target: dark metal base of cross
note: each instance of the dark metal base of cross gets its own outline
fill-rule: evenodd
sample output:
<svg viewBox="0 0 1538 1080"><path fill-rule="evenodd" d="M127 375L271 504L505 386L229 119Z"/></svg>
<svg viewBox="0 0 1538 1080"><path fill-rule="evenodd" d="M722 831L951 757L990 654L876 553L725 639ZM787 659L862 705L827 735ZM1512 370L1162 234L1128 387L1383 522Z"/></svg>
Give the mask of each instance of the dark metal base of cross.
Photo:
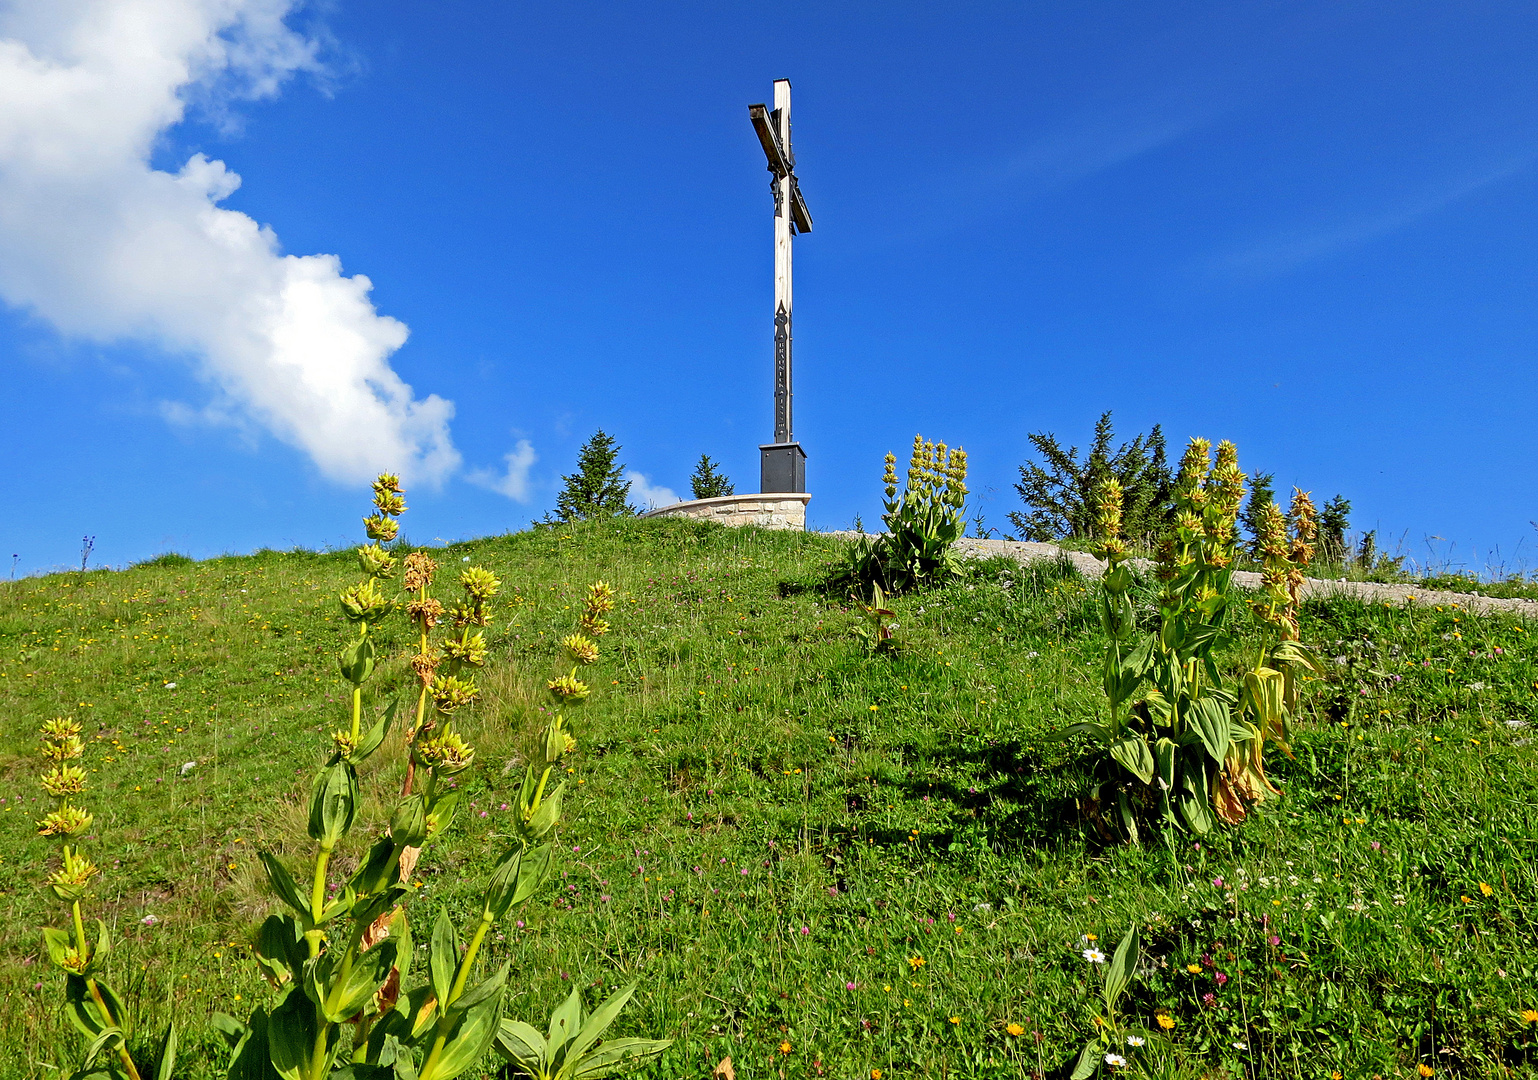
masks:
<svg viewBox="0 0 1538 1080"><path fill-rule="evenodd" d="M761 493L783 492L806 493L805 470L806 454L798 442L761 444Z"/></svg>

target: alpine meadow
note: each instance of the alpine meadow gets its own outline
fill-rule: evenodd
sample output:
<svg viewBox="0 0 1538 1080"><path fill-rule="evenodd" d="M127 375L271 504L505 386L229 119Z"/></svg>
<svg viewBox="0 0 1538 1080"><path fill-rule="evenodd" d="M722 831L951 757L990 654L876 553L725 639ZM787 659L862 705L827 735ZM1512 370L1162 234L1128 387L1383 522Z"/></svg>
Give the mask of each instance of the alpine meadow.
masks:
<svg viewBox="0 0 1538 1080"><path fill-rule="evenodd" d="M1231 452L1208 479L1197 444L1175 482L1188 544L1168 557L1177 573L1123 560L1103 587L1060 560L958 559L934 582L876 596L849 582L858 547L838 537L612 514L425 550L394 534L402 496L382 477L366 548L325 553L300 550L33 577L0 586L4 752L3 1076L156 1073L172 1041L176 1077L224 1077L256 1026L298 1014L310 1039L292 1075L442 1075L462 1034L462 1075L813 1076L1538 1076L1533 704L1538 695L1538 645L1521 617L1442 606L1289 599L1282 515L1271 528L1278 583L1256 597L1230 589L1217 566L1239 507ZM1214 790L1174 812L1104 751L1105 724L1178 742L1178 767ZM1183 671L1186 695L1259 717L1236 767L1253 802L1227 791L1225 756L1168 684ZM59 924L58 876L70 857L92 862L83 900L89 932L48 954L39 927ZM1112 669L1144 632L1174 649L1171 671L1141 683ZM78 817L62 822L39 731L66 751ZM1276 662L1289 683L1267 712L1243 689ZM1112 485L1101 489L1101 548L1119 554ZM949 495L925 471L935 454L917 443L910 484ZM112 988L100 1008L64 987L94 980ZM579 1040L589 1009L612 1028ZM1198 614L1169 599L1191 580ZM464 1035L485 1014L484 1040Z"/></svg>

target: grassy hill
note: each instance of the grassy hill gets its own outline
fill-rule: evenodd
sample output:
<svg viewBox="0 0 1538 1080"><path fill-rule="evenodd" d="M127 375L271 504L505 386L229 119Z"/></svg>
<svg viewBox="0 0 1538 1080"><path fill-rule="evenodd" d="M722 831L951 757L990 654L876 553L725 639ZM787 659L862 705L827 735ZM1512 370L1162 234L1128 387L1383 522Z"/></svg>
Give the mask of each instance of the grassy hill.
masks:
<svg viewBox="0 0 1538 1080"><path fill-rule="evenodd" d="M587 584L602 577L621 597L590 702L575 712L578 743L556 878L501 931L485 962L513 961L510 1013L539 1023L573 984L598 988L641 977L642 990L616 1032L678 1039L650 1076L701 1076L730 1055L740 1077L1020 1077L1061 1067L1094 1031L1099 976L1082 955L1087 934L1112 945L1131 924L1143 926L1146 958L1130 1008L1148 1043L1125 1050L1131 1075L1285 1077L1538 1076L1538 938L1538 767L1533 710L1538 694L1538 632L1509 617L1331 601L1306 608L1302 635L1330 659L1331 678L1311 684L1296 759L1267 762L1286 795L1234 829L1129 847L1093 845L1079 831L1074 799L1088 785L1084 749L1046 737L1100 707L1095 590L1065 566L975 563L950 587L897 600L899 653L874 657L854 631L858 615L820 585L844 546L829 538L663 520L542 529L438 549L446 567L468 558L502 577L484 699L460 725L479 749L453 836L427 852L411 918L423 927L443 905L463 920L508 829L505 803L546 714L543 690ZM36 834L39 724L66 714L84 722L95 827L87 847L105 871L93 908L123 940L111 973L153 1033L174 1013L186 1031L182 1076L220 1076L225 1052L207 1023L213 1009L240 1014L271 997L243 943L272 905L255 852L302 853L307 785L348 705L333 659L345 632L335 595L358 576L351 553L265 552L193 563L173 556L125 571L59 574L0 587L0 1077L50 1077L77 1061L82 1044L60 1017L61 975L40 956L37 927L59 915L40 885L54 847ZM396 739L364 769L370 804L337 869L344 873L386 816L405 764ZM406 683L403 619L382 628L394 652L369 707Z"/></svg>

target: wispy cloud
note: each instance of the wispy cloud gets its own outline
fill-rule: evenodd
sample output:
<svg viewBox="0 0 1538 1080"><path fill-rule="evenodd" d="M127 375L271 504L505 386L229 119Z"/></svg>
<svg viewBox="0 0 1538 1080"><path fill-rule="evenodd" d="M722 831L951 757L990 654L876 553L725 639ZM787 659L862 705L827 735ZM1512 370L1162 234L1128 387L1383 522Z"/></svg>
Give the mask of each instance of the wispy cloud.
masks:
<svg viewBox="0 0 1538 1080"><path fill-rule="evenodd" d="M674 504L682 501L674 491L664 486L652 484L644 474L631 470L626 470L631 481L628 494L630 502L642 510L655 509Z"/></svg>
<svg viewBox="0 0 1538 1080"><path fill-rule="evenodd" d="M499 493L517 502L527 503L531 497L530 470L538 458L530 440L520 439L513 450L504 456L504 470L500 473L490 469L481 468L470 471L465 477L469 482Z"/></svg>
<svg viewBox="0 0 1538 1080"><path fill-rule="evenodd" d="M1395 233L1482 190L1517 175L1538 162L1538 143L1486 162L1480 167L1440 178L1411 193L1401 195L1386 205L1339 217L1335 221L1294 226L1209 260L1209 272L1242 278L1258 279L1278 275Z"/></svg>
<svg viewBox="0 0 1538 1080"><path fill-rule="evenodd" d="M391 367L390 357L407 340L407 326L374 310L368 277L345 274L336 255L283 255L274 230L221 205L241 183L225 164L196 153L176 172L152 168L151 152L185 114L189 100L217 104L273 97L293 74L318 70L316 43L285 25L298 0L55 0L6 6L0 13L0 299L39 316L68 337L99 342L138 341L189 363L210 394L204 405L166 405L164 415L180 420L234 418L302 450L327 477L352 484L387 469L430 484L451 474L461 462L448 431L454 405L433 394L420 399Z"/></svg>

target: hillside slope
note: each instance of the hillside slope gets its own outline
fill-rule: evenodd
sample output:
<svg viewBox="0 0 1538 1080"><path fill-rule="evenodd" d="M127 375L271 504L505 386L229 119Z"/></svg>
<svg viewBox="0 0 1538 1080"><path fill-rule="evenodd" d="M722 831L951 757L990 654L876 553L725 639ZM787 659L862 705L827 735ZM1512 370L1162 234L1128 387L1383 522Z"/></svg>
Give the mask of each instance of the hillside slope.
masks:
<svg viewBox="0 0 1538 1080"><path fill-rule="evenodd" d="M647 1076L702 1076L729 1054L740 1077L1021 1076L1062 1065L1094 1030L1099 975L1082 957L1085 934L1113 943L1132 922L1143 926L1149 956L1131 1006L1149 1042L1125 1053L1151 1075L1293 1077L1399 1075L1535 1076L1538 988L1538 753L1532 744L1538 649L1517 617L1322 599L1307 606L1302 634L1333 659L1331 680L1311 685L1295 761L1267 761L1286 798L1211 838L1103 849L1079 833L1073 799L1087 784L1081 749L1046 737L1100 707L1095 589L1067 565L974 561L951 587L897 600L899 653L870 656L846 602L820 589L843 541L664 520L539 529L438 549L446 567L470 558L502 577L484 700L462 725L479 750L452 839L428 851L412 920L425 926L441 905L463 917L504 834L512 777L544 716L543 688L587 583L603 577L621 597L590 702L580 710L558 879L503 929L486 962L513 961L511 1013L539 1023L570 986L643 981L618 1033L674 1036L678 1043ZM41 806L35 733L46 718L70 714L85 723L96 832L87 845L105 872L94 908L126 942L112 963L151 1032L174 1013L186 1030L185 1076L217 1076L224 1055L206 1023L212 1009L241 1014L270 997L242 943L270 907L255 851L303 852L303 798L346 700L332 660L345 631L334 598L357 574L351 554L266 553L29 579L0 586L0 987L0 1077L44 1077L73 1064L82 1048L59 1014L61 976L39 957L38 927L58 914L39 886L53 847L34 833ZM380 824L405 764L396 740L367 766L368 822L336 864L343 872ZM403 688L407 671L397 655L372 689ZM405 625L396 618L382 632L398 651Z"/></svg>

